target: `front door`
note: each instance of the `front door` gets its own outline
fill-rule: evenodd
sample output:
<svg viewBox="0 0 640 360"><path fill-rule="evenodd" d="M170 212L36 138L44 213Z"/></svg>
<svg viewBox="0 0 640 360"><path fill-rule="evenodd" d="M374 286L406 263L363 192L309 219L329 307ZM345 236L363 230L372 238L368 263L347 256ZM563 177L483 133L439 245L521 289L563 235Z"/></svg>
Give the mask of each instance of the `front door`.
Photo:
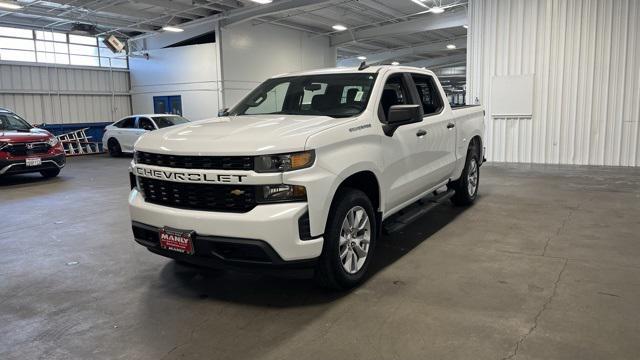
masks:
<svg viewBox="0 0 640 360"><path fill-rule="evenodd" d="M382 143L385 172L383 176L384 187L388 194L387 210L390 210L410 200L426 190L427 185L425 179L428 163L426 155L425 137L423 134L426 130L423 122L399 126L391 136L383 135ZM380 120L384 123L390 107L394 105L418 104L409 90L409 78L402 73L394 73L387 78L379 104Z"/></svg>

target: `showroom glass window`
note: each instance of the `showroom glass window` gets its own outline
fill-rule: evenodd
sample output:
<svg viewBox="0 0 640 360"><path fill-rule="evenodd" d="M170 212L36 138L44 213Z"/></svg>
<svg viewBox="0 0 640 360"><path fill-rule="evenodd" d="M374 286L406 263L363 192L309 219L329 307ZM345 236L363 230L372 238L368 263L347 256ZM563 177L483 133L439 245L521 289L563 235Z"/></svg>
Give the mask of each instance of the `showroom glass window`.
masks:
<svg viewBox="0 0 640 360"><path fill-rule="evenodd" d="M9 61L32 62L65 65L73 65L97 67L128 68L126 54L114 54L103 44L102 39L90 36L84 36L52 31L38 30L30 30L7 27L0 27L0 60Z"/></svg>
<svg viewBox="0 0 640 360"><path fill-rule="evenodd" d="M296 76L270 79L260 85L230 111L231 116L276 114L291 115L328 116L337 118L354 116L359 114L366 108L376 76L376 74L368 73L354 73L352 74L337 74Z"/></svg>

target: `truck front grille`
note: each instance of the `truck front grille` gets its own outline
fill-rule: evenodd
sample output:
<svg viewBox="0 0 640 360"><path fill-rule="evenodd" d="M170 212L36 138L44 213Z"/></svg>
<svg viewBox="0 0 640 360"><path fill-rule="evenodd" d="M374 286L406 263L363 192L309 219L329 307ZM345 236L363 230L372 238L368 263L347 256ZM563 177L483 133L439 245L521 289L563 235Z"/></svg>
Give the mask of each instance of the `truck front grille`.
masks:
<svg viewBox="0 0 640 360"><path fill-rule="evenodd" d="M188 169L221 170L254 170L254 159L250 156L195 156L173 155L168 155L143 152L136 152L136 162L142 164L166 167Z"/></svg>
<svg viewBox="0 0 640 360"><path fill-rule="evenodd" d="M248 212L256 206L255 186L245 185L196 184L192 183L182 183L138 177L138 183L145 199L147 202L170 207L192 210L230 212Z"/></svg>
<svg viewBox="0 0 640 360"><path fill-rule="evenodd" d="M50 148L48 144L44 142L36 142L34 143L12 143L7 146L4 150L14 156L25 156L41 154L47 154Z"/></svg>

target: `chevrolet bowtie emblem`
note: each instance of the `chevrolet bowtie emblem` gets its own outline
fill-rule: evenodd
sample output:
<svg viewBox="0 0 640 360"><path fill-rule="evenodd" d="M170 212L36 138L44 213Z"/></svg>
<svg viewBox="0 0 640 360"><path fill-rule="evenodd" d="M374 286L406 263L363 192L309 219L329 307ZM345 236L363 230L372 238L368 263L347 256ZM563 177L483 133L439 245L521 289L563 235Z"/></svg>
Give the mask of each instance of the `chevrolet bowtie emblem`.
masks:
<svg viewBox="0 0 640 360"><path fill-rule="evenodd" d="M230 194L237 196L239 196L245 193L245 191L239 189L235 189L231 191L230 190Z"/></svg>

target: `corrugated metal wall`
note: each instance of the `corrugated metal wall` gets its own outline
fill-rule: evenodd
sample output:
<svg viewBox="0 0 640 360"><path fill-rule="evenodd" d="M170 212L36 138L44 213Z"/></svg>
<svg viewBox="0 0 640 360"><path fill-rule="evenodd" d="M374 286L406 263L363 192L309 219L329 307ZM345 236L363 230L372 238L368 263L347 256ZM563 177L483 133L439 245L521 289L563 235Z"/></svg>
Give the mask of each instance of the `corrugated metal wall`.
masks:
<svg viewBox="0 0 640 360"><path fill-rule="evenodd" d="M487 107L487 156L490 160L514 162L640 166L640 0L472 0L470 6L470 18L467 79L470 103L477 98ZM497 76L534 74L533 117L505 118L491 116L491 78Z"/></svg>
<svg viewBox="0 0 640 360"><path fill-rule="evenodd" d="M9 63L0 63L0 107L8 107L32 123L64 124L71 123L102 122L114 121L118 119L131 114L129 75L128 71L103 69L94 69L62 67Z"/></svg>

